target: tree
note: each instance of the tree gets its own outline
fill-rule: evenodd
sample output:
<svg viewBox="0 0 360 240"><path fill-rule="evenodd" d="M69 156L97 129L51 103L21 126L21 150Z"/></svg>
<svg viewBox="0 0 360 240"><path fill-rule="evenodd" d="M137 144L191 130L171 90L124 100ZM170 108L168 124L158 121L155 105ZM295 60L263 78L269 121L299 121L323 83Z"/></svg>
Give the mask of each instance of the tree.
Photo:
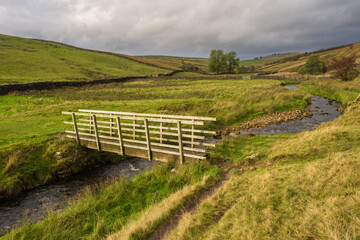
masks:
<svg viewBox="0 0 360 240"><path fill-rule="evenodd" d="M225 68L225 72L230 73L234 73L235 69L239 67L239 63L240 59L235 57L237 56L237 53L233 51L232 51L226 54L225 55L225 62L226 60Z"/></svg>
<svg viewBox="0 0 360 240"><path fill-rule="evenodd" d="M358 73L356 69L357 66L356 59L354 56L350 57L334 58L332 59L332 63L329 67L329 69L334 70L335 70L335 75L341 79L341 80L346 81L351 80L356 77Z"/></svg>
<svg viewBox="0 0 360 240"><path fill-rule="evenodd" d="M239 62L240 60L236 57L237 53L233 51L226 54L224 54L223 50L217 49L219 50L211 50L208 67L211 72L215 72L217 74L220 72L229 73L233 73L238 66L239 66Z"/></svg>
<svg viewBox="0 0 360 240"><path fill-rule="evenodd" d="M222 69L224 64L224 55L223 50L217 49L219 50L211 50L208 67L211 72L216 72L217 75Z"/></svg>
<svg viewBox="0 0 360 240"><path fill-rule="evenodd" d="M324 64L320 61L319 56L315 54L313 54L308 57L306 62L304 66L299 70L299 73L304 74L319 74L324 73L323 70L327 68L324 68Z"/></svg>

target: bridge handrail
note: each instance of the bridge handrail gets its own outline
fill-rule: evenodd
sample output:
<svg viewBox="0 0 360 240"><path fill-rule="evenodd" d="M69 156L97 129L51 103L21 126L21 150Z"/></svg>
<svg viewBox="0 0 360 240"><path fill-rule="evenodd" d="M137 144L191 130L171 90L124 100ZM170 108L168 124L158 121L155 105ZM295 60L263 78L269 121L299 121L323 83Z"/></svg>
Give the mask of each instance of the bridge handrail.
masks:
<svg viewBox="0 0 360 240"><path fill-rule="evenodd" d="M159 117L179 119L199 120L210 121L216 121L216 118L212 117L208 117L190 116L176 115L156 114L150 114L140 113L124 112L110 111L94 110L80 109L77 111L82 112L97 113L101 113L117 115L124 115L144 117Z"/></svg>

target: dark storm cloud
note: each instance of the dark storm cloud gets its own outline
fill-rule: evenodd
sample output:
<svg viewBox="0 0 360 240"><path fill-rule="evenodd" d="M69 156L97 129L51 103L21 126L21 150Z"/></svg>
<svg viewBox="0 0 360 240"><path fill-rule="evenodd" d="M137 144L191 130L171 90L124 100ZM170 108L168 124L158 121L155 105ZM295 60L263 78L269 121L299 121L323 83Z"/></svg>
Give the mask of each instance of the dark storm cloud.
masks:
<svg viewBox="0 0 360 240"><path fill-rule="evenodd" d="M244 0L179 0L105 0L101 1L89 0L0 0L0 32L5 34L53 40L88 48L126 53L135 55L140 54L159 54L193 56L208 56L210 49L220 48L226 51L236 50L241 58L251 57L268 53L292 51L306 51L360 41L360 0L256 0L252 1Z"/></svg>

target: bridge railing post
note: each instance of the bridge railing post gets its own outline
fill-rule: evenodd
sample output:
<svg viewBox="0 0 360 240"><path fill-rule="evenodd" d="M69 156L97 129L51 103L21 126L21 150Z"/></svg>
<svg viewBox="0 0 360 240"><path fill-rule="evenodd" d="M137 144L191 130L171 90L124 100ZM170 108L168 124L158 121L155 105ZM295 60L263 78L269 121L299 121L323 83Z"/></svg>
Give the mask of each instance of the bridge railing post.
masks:
<svg viewBox="0 0 360 240"><path fill-rule="evenodd" d="M151 145L149 131L148 123L148 119L144 119L145 133L146 137L146 141L148 154L148 158L151 162L152 159L151 150Z"/></svg>
<svg viewBox="0 0 360 240"><path fill-rule="evenodd" d="M123 144L122 133L121 126L120 117L116 117L116 120L119 140L120 150L121 155L124 155L124 148Z"/></svg>
<svg viewBox="0 0 360 240"><path fill-rule="evenodd" d="M72 117L74 128L74 129L76 136L76 140L79 145L80 143L80 141L78 129L76 119L75 113L72 113Z"/></svg>
<svg viewBox="0 0 360 240"><path fill-rule="evenodd" d="M94 129L96 142L98 151L101 151L101 145L98 132L97 123L96 116L93 114L92 116L94 125Z"/></svg>
<svg viewBox="0 0 360 240"><path fill-rule="evenodd" d="M92 127L93 123L92 119L92 115L90 115L89 120L90 120L89 123L90 127L89 125L90 133L91 135L92 133ZM90 114L92 114L91 111Z"/></svg>
<svg viewBox="0 0 360 240"><path fill-rule="evenodd" d="M133 115L134 119L133 120L133 138L135 141L136 137L136 119L135 121L136 115Z"/></svg>
<svg viewBox="0 0 360 240"><path fill-rule="evenodd" d="M162 145L163 141L163 123L161 120L160 124L160 142ZM160 120L164 119L161 117L160 117Z"/></svg>
<svg viewBox="0 0 360 240"><path fill-rule="evenodd" d="M194 119L192 119L193 125L192 123L191 134L191 147L194 148L194 129L195 131Z"/></svg>
<svg viewBox="0 0 360 240"><path fill-rule="evenodd" d="M184 159L183 146L182 140L182 136L181 121L179 121L177 122L178 134L179 150L180 164L183 164Z"/></svg>
<svg viewBox="0 0 360 240"><path fill-rule="evenodd" d="M112 127L113 125L113 121L112 114L110 114L110 122L109 120L110 124L110 137L112 137L113 133Z"/></svg>

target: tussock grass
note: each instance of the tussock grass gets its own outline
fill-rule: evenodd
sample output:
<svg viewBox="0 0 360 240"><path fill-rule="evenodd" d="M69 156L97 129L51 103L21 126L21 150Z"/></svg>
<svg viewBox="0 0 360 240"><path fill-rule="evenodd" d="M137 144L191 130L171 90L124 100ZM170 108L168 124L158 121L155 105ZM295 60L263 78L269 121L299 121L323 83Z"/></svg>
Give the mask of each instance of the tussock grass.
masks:
<svg viewBox="0 0 360 240"><path fill-rule="evenodd" d="M220 169L206 164L194 164L178 165L171 163L156 166L150 171L141 174L131 181L123 180L99 187L97 191L88 190L80 195L78 199L74 200L60 212L51 212L48 217L42 221L35 224L29 223L20 228L14 230L8 234L2 237L2 239L98 239L104 237L108 234L122 229L131 220L139 219L140 213L146 211L147 208L156 205L174 193L182 189L186 186L190 186L196 184L200 187L221 177ZM188 190L184 190L183 195L180 191L178 196L182 199ZM172 168L176 168L176 173L171 173ZM191 192L198 189L196 186L194 190L190 187ZM207 176L204 181L203 183L204 176ZM178 195L174 195L176 200Z"/></svg>
<svg viewBox="0 0 360 240"><path fill-rule="evenodd" d="M263 149L267 154L256 160L255 164L257 168L251 170L232 171L232 177L224 187L210 199L202 204L197 212L185 216L177 227L170 235L168 239L357 239L360 235L360 162L358 156L360 149L360 119L359 114L360 102L351 104L346 110L345 115L332 122L323 124L314 131L301 133L285 137L284 139L271 141L267 149ZM242 141L237 139L230 143L231 147L219 147L218 156L223 152L227 156L242 157L241 148L248 139ZM253 139L254 143L261 140ZM245 144L244 152L248 151ZM255 143L254 148L259 149Z"/></svg>

